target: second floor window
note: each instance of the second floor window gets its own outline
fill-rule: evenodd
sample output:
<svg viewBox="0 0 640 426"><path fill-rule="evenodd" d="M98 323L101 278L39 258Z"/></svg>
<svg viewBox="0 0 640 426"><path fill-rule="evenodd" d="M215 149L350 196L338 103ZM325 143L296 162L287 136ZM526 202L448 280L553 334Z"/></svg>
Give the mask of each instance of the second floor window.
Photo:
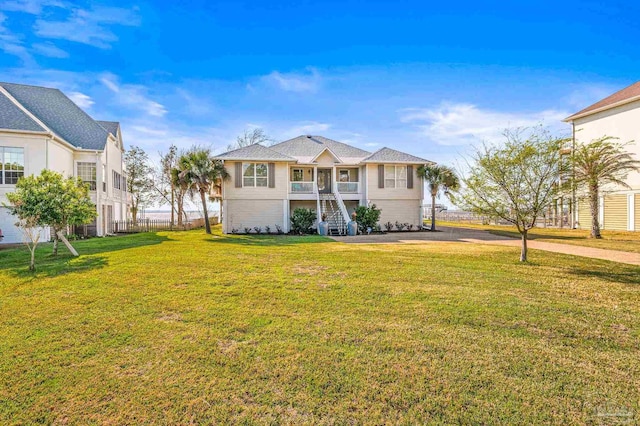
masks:
<svg viewBox="0 0 640 426"><path fill-rule="evenodd" d="M385 166L385 176L384 188L407 188L407 166Z"/></svg>
<svg viewBox="0 0 640 426"><path fill-rule="evenodd" d="M268 167L267 163L243 163L243 187L268 187Z"/></svg>
<svg viewBox="0 0 640 426"><path fill-rule="evenodd" d="M121 175L117 172L116 171L112 171L112 175L113 185L114 188L119 190L122 189L122 179Z"/></svg>
<svg viewBox="0 0 640 426"><path fill-rule="evenodd" d="M95 162L77 162L77 175L84 183L88 184L91 191L95 191L97 186L97 171Z"/></svg>
<svg viewBox="0 0 640 426"><path fill-rule="evenodd" d="M4 147L0 147L0 184L5 184L14 185L17 183L18 179L24 176L24 167L25 163L24 158L24 148Z"/></svg>

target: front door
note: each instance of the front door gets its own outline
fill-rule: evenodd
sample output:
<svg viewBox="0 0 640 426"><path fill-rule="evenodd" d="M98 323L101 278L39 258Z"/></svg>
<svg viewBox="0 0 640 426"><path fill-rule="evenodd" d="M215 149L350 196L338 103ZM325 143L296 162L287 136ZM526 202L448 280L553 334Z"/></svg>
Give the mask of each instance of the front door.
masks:
<svg viewBox="0 0 640 426"><path fill-rule="evenodd" d="M318 177L318 187L319 193L331 193L332 181L331 177L332 175L332 169L317 169Z"/></svg>

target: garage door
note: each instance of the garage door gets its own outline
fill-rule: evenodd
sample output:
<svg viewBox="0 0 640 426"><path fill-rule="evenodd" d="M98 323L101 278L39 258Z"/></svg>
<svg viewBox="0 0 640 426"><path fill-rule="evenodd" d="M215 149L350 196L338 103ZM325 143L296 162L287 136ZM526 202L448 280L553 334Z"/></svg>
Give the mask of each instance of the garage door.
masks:
<svg viewBox="0 0 640 426"><path fill-rule="evenodd" d="M604 197L604 224L603 228L609 230L628 230L628 218L627 201L628 197L625 193L621 195L612 195Z"/></svg>
<svg viewBox="0 0 640 426"><path fill-rule="evenodd" d="M6 244L19 243L23 242L23 236L21 230L14 225L16 221L16 217L10 214L8 209L4 207L0 207L0 229L5 237L0 240L0 244ZM48 228L41 230L40 242L47 242L50 238Z"/></svg>

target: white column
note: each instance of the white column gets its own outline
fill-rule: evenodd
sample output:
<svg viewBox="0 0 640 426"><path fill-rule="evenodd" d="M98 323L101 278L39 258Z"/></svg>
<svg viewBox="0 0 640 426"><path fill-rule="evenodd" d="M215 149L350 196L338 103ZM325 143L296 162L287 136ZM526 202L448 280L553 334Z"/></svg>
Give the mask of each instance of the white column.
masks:
<svg viewBox="0 0 640 426"><path fill-rule="evenodd" d="M288 233L290 224L289 223L289 217L290 203L288 199L284 199L286 200L283 200L283 232Z"/></svg>
<svg viewBox="0 0 640 426"><path fill-rule="evenodd" d="M599 221L601 229L605 229L604 226L604 197L600 195L599 200L598 213Z"/></svg>
<svg viewBox="0 0 640 426"><path fill-rule="evenodd" d="M635 231L635 197L639 195L637 194L632 194L634 193L628 195L628 230L631 231Z"/></svg>
<svg viewBox="0 0 640 426"><path fill-rule="evenodd" d="M223 233L225 234L229 233L228 226L228 219L229 221L228 214L227 205L228 201L225 199L223 199L221 205L221 209L223 209L224 213L222 217L222 223Z"/></svg>

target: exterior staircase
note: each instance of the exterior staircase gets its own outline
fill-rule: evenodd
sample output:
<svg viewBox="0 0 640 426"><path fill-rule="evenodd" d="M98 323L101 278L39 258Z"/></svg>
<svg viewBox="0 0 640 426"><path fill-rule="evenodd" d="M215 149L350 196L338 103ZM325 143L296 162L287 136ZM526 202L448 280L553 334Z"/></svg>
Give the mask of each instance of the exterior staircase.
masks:
<svg viewBox="0 0 640 426"><path fill-rule="evenodd" d="M320 212L319 220L323 214L326 214L328 226L328 235L346 235L347 231L347 221L342 212L346 211L346 207L342 208L339 204L342 200L337 198L334 193L319 194Z"/></svg>

